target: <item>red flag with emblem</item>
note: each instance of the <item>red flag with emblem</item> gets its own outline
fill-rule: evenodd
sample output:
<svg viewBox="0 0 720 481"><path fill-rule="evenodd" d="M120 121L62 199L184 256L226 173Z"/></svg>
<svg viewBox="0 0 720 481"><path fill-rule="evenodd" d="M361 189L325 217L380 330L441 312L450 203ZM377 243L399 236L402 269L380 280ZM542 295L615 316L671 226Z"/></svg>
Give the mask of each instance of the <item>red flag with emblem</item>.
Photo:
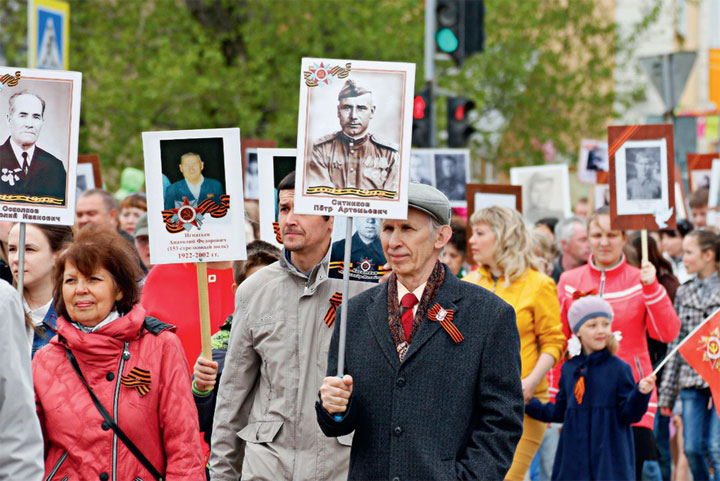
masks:
<svg viewBox="0 0 720 481"><path fill-rule="evenodd" d="M720 417L720 310L717 310L680 346L678 350L688 363L701 377L709 385L716 411Z"/></svg>

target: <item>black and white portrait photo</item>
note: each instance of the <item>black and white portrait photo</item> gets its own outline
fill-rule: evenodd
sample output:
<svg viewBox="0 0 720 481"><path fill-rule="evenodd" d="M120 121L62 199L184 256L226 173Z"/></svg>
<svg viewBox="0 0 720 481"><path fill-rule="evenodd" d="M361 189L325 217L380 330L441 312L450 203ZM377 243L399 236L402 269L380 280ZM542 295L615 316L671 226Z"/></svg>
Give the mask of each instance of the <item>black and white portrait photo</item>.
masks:
<svg viewBox="0 0 720 481"><path fill-rule="evenodd" d="M435 173L434 156L432 150L417 149L413 149L411 153L410 172L410 182L420 183L435 186Z"/></svg>
<svg viewBox="0 0 720 481"><path fill-rule="evenodd" d="M661 168L660 147L648 147L646 148L626 148L626 168L627 178L626 187L628 200L656 200L661 198L662 194L662 185L660 180Z"/></svg>
<svg viewBox="0 0 720 481"><path fill-rule="evenodd" d="M654 140L628 140L617 150L614 161L615 181L613 194L616 198L617 215L636 215L647 214L654 215L659 212L665 213L670 205L670 188L668 180L667 144L665 138Z"/></svg>
<svg viewBox="0 0 720 481"><path fill-rule="evenodd" d="M374 200L383 203L383 209L395 208L391 203L397 203L404 194L409 174L414 64L344 60L303 59L298 130L298 188L296 192L296 208L298 212L313 213L318 205L333 207L332 198L370 200L368 207L375 207Z"/></svg>
<svg viewBox="0 0 720 481"><path fill-rule="evenodd" d="M465 151L461 151L452 153L447 151L445 152L437 152L435 155L435 164L436 188L446 195L453 205L457 206L460 203L466 203L466 185L468 181L469 159L469 152Z"/></svg>
<svg viewBox="0 0 720 481"><path fill-rule="evenodd" d="M258 161L257 150L248 148L245 152L246 157L245 164L245 187L244 191L245 199L252 199L257 200L259 195Z"/></svg>
<svg viewBox="0 0 720 481"><path fill-rule="evenodd" d="M570 203L568 166L564 164L511 168L510 170L512 184L522 186L523 217L533 223L543 218L554 218L561 219L570 216Z"/></svg>
<svg viewBox="0 0 720 481"><path fill-rule="evenodd" d="M609 168L608 151L607 142L598 140L592 140L582 139L578 163L578 181L593 184L596 182L597 171L607 172Z"/></svg>
<svg viewBox="0 0 720 481"><path fill-rule="evenodd" d="M77 158L77 145L81 74L76 72L60 72L0 67L0 111L2 115L0 122L0 203L29 204L38 207L55 207L49 223L72 224L74 212L74 195ZM24 219L31 222L44 219L47 212L43 212L42 219Z"/></svg>
<svg viewBox="0 0 720 481"><path fill-rule="evenodd" d="M277 189L281 181L289 174L295 170L296 160L296 149L280 148L257 148L259 193L258 200L259 215L260 239L281 248L282 244L279 239L278 210L278 193Z"/></svg>

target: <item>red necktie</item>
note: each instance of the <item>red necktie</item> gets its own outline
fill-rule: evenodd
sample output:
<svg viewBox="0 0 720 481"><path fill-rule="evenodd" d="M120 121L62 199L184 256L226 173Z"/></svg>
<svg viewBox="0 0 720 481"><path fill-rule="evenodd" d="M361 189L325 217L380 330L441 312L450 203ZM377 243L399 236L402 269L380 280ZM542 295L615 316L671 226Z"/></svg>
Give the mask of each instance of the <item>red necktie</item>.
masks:
<svg viewBox="0 0 720 481"><path fill-rule="evenodd" d="M401 320L406 340L409 340L410 334L411 334L414 316L412 307L419 302L417 298L413 293L407 293L402 297L401 302L401 306L405 309L401 316Z"/></svg>

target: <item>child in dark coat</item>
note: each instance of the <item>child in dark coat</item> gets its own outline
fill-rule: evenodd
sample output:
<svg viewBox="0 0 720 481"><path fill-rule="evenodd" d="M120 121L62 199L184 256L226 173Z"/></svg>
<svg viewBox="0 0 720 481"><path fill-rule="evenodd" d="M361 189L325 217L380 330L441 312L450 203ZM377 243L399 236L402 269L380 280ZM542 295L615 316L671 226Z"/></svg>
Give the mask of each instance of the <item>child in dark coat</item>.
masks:
<svg viewBox="0 0 720 481"><path fill-rule="evenodd" d="M555 459L552 475L552 480L626 480L635 479L633 436L630 425L639 421L648 408L648 403L655 384L655 376L650 375L635 384L630 366L614 355L618 346L617 341L611 330L612 307L600 297L582 297L572 305L568 313L569 324L574 334L567 346L571 354L579 354L564 363L556 402L544 404L534 397L526 406L526 413L540 421L564 423Z"/></svg>

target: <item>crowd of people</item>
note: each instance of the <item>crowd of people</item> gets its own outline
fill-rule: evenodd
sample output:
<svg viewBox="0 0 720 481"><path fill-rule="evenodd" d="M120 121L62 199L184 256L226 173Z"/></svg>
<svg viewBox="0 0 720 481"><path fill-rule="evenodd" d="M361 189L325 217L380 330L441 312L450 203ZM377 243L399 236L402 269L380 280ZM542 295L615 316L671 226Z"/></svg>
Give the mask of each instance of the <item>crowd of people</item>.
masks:
<svg viewBox="0 0 720 481"><path fill-rule="evenodd" d="M650 233L644 261L639 233L613 229L608 207L589 212L587 202L578 203L569 219L543 218L529 224L518 211L502 207L482 208L464 218L452 212L448 198L432 186L410 183L407 220L374 220L389 272L378 283L352 282L344 300L342 281L329 275L333 217L294 214L295 175L291 173L280 182L276 197L282 250L258 239L257 225L248 220L246 261L208 263L213 359L200 356L197 274L193 265L151 265L145 195L134 192L120 201L106 190L92 189L78 196L75 227L26 224L21 296L11 287L19 278L20 224L0 222L0 303L0 322L6 339L0 358L0 480L310 480L633 479L675 481L720 479L720 422L707 382L679 355L673 356L656 377L653 372L669 351L720 306L720 237L707 222L707 188L689 196L690 219L678 221L677 228ZM341 340L341 303L347 303L346 339Z"/></svg>

